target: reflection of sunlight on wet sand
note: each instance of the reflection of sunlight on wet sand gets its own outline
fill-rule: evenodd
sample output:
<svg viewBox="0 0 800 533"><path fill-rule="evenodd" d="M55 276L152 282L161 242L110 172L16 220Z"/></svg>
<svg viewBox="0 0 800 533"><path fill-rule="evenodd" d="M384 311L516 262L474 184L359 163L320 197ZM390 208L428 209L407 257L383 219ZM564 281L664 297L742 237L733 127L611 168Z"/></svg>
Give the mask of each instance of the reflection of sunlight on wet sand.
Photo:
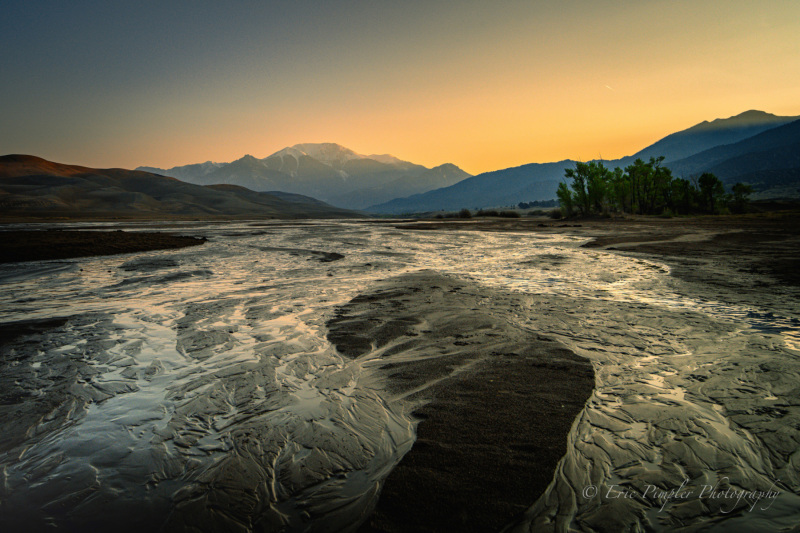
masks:
<svg viewBox="0 0 800 533"><path fill-rule="evenodd" d="M110 512L99 501L125 491L165 509L179 486L193 498L207 497L203 477L217 472L251 445L241 435L251 436L272 459L271 468L258 470L259 482L268 486L284 525L309 524L301 509L349 508L337 520L345 523L373 501L376 484L411 445L414 424L390 405L369 380L370 360L346 361L328 343L324 324L336 308L380 279L415 270L431 269L530 295L530 307L507 310L517 325L551 336L594 362L597 387L570 435L571 445L547 494L531 510L521 527L598 526L611 515L629 524L668 529L682 516L721 518L714 510L670 507L656 517L651 500L598 507L578 496L582 484L624 483L634 487L646 481L672 488L688 477L697 484L725 474L752 489L779 479L784 495L776 505L787 517L800 483L796 470L800 455L785 452L777 441L799 437L790 422L799 417L792 395L800 380L796 357L800 341L798 321L757 310L677 294L667 268L655 262L578 247L586 239L518 233L414 232L384 226L326 222L309 224L195 226L192 231L211 239L199 248L34 265L26 275L15 266L0 267L0 320L9 321L95 313L99 318L64 331L47 354L35 356L30 368L40 372L46 357L80 355L92 365L92 383L111 394L68 425L29 445L21 460L7 459L7 484L32 505L48 505L68 490L86 512ZM340 261L320 262L312 253L294 254L292 249L342 253ZM103 349L86 345L88 336L99 338ZM94 486L98 497L79 491ZM33 473L38 483L23 489ZM339 477L324 477L332 469Z"/></svg>
<svg viewBox="0 0 800 533"><path fill-rule="evenodd" d="M782 332L782 333L786 346L796 352L800 355L800 332L796 331L786 331Z"/></svg>

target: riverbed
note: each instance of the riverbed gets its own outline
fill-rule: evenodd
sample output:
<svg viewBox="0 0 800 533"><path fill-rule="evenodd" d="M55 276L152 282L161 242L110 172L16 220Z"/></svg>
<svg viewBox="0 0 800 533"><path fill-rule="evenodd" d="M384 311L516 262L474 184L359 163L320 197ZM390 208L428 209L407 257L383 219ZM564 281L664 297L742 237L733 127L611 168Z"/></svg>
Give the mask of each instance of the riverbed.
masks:
<svg viewBox="0 0 800 533"><path fill-rule="evenodd" d="M311 221L291 222L181 223L179 233L209 239L200 247L113 256L0 265L0 325L14 334L0 349L3 383L0 523L35 531L49 528L154 529L333 531L357 530L377 501L383 481L414 444L417 420L404 400L377 386L369 362L379 350L354 359L341 354L328 338L327 325L341 307L383 280L424 270L513 296L506 305L485 304L516 328L547 336L593 364L596 387L567 435L567 448L546 491L507 527L512 531L617 530L778 530L800 523L800 316L770 307L769 296L748 303L719 301L712 291L691 290L656 258L581 247L588 239L563 233L419 231L387 223ZM175 226L151 224L146 229L176 232Z"/></svg>

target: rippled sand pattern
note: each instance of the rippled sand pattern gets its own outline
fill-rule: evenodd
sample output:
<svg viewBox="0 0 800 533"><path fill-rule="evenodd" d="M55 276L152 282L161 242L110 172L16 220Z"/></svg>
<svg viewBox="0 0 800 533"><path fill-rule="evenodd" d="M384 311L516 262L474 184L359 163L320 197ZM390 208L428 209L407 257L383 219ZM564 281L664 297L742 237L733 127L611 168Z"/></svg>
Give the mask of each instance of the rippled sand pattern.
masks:
<svg viewBox="0 0 800 533"><path fill-rule="evenodd" d="M527 295L506 311L511 322L552 337L594 362L597 390L572 428L569 447L546 494L511 529L515 531L729 529L778 530L800 522L800 358L797 317L772 316L767 305L742 308L715 302L712 294L680 297L667 268L655 262L579 247L583 240L562 236L465 232L413 232L377 224L327 223L195 225L185 233L210 238L205 246L183 250L0 266L0 323L10 340L0 347L2 400L0 525L36 528L118 525L122 518L132 528L165 526L170 529L343 531L357 527L373 506L382 480L414 442L414 425L401 405L369 380L369 366L339 355L326 338L325 323L337 309L376 281L407 272L429 269ZM754 504L752 499L700 496L704 486L779 493ZM664 495L683 486L683 498Z"/></svg>

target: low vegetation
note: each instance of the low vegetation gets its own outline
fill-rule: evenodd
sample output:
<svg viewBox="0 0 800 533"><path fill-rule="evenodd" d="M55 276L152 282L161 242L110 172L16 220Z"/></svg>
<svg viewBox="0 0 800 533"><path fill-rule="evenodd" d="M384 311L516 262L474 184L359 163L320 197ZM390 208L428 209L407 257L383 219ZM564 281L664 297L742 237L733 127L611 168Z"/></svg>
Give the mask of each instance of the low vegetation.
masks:
<svg viewBox="0 0 800 533"><path fill-rule="evenodd" d="M511 210L507 210L499 211L494 209L490 210L479 209L473 214L469 209L463 208L457 213L453 212L441 214L437 214L435 218L439 219L450 218L463 218L468 219L473 217L492 217L515 218L520 218L521 216L519 212Z"/></svg>
<svg viewBox="0 0 800 533"><path fill-rule="evenodd" d="M705 173L691 180L673 177L670 168L662 166L664 156L646 161L639 159L624 169L618 167L613 170L608 169L600 162L576 163L575 168L565 169L565 178L572 182L561 181L557 193L560 206L565 216L618 213L654 215L665 215L699 213L715 214L729 212L746 212L748 196L753 190L750 186L739 183L733 186L731 194L726 193L722 182L711 173Z"/></svg>
<svg viewBox="0 0 800 533"><path fill-rule="evenodd" d="M475 217L495 217L514 218L518 218L522 215L516 211L508 210L501 211L495 210L487 210L481 209L476 212Z"/></svg>
<svg viewBox="0 0 800 533"><path fill-rule="evenodd" d="M550 208L558 206L558 201L554 199L552 200L546 200L527 202L520 202L517 207L520 209L543 208Z"/></svg>

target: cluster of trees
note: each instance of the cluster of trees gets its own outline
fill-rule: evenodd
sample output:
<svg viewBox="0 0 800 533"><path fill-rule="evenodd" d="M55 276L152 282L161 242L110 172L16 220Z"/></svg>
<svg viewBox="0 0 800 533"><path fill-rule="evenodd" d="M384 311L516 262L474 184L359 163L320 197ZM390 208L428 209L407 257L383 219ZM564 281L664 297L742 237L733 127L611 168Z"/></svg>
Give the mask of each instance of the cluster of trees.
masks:
<svg viewBox="0 0 800 533"><path fill-rule="evenodd" d="M651 158L648 162L638 159L623 170L618 167L613 170L608 169L600 162L576 163L575 168L565 169L565 177L572 183L560 182L557 192L558 200L566 215L620 212L635 214L661 214L718 213L727 209L736 212L744 212L752 189L749 185L738 183L732 187L732 194L727 194L721 181L711 173L705 173L693 180L673 177L669 168L662 166L663 157Z"/></svg>
<svg viewBox="0 0 800 533"><path fill-rule="evenodd" d="M517 207L521 209L527 209L541 207L557 207L558 205L557 200L536 200L538 201L526 202L519 202Z"/></svg>

